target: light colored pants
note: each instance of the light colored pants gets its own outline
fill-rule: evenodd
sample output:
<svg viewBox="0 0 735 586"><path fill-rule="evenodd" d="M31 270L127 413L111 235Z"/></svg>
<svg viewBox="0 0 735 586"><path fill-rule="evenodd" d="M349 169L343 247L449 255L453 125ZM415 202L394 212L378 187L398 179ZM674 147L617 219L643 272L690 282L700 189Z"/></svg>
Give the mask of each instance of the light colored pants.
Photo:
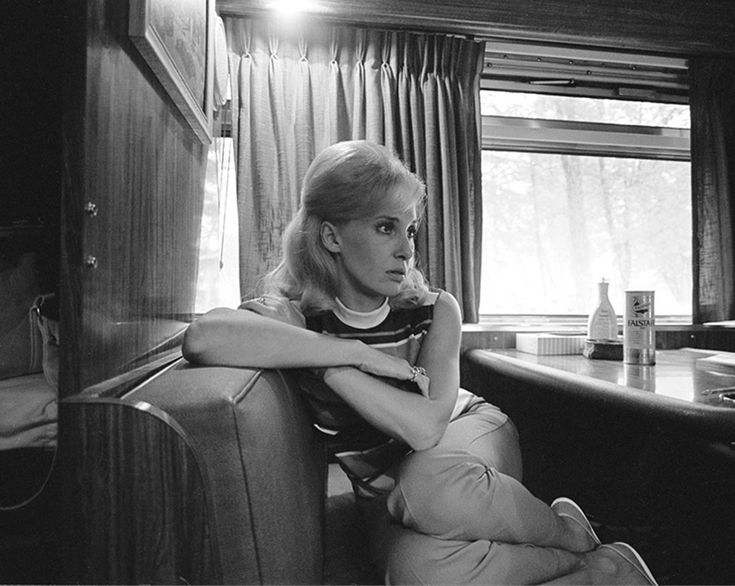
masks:
<svg viewBox="0 0 735 586"><path fill-rule="evenodd" d="M362 502L376 564L388 584L530 584L543 582L567 574L578 566L579 558L572 553L547 546L560 530L558 517L545 503L532 495L521 483L522 465L517 431L512 422L495 406L482 401L450 423L442 440L432 449L411 453L399 466L395 488L388 496Z"/></svg>

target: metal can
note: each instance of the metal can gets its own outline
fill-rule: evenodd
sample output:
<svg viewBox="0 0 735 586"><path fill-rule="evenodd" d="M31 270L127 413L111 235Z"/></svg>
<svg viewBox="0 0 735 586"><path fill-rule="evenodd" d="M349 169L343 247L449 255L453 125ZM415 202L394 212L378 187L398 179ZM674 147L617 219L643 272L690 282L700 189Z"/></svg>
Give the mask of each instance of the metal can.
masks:
<svg viewBox="0 0 735 586"><path fill-rule="evenodd" d="M655 365L637 364L631 364L627 363L623 365L624 371L624 382L625 386L651 392L655 392L656 388Z"/></svg>
<svg viewBox="0 0 735 586"><path fill-rule="evenodd" d="M626 291L626 299L624 315L623 336L624 363L632 364L651 365L655 364L655 344L656 340L655 325L654 291Z"/></svg>

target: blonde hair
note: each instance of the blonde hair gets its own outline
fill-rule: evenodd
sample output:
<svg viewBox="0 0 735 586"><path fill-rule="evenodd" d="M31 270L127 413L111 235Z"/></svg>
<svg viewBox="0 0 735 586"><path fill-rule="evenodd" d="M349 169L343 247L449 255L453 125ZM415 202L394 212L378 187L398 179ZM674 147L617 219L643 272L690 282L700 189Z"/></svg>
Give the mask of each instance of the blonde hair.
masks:
<svg viewBox="0 0 735 586"><path fill-rule="evenodd" d="M301 205L296 215L285 230L283 238L283 259L277 268L266 276L266 287L269 292L299 300L303 312L333 309L339 283L336 259L324 246L321 239L321 225L324 220L338 225L370 215L389 200L405 209L415 208L418 216L422 213L426 186L388 148L368 141L357 140L336 143L319 153L306 172L301 193ZM422 274L415 265L415 255L411 260L400 294L390 300L392 307L402 307L420 304L428 291L428 287Z"/></svg>

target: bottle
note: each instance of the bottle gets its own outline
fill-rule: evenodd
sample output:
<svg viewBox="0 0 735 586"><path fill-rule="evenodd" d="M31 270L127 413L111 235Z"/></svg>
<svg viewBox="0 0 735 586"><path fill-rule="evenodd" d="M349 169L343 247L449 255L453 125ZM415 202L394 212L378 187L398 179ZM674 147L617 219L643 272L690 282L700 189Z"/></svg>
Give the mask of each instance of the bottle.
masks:
<svg viewBox="0 0 735 586"><path fill-rule="evenodd" d="M598 298L597 307L589 317L588 324L588 339L593 340L617 340L618 334L617 319L615 311L608 297L608 289L609 283L603 278L598 284Z"/></svg>

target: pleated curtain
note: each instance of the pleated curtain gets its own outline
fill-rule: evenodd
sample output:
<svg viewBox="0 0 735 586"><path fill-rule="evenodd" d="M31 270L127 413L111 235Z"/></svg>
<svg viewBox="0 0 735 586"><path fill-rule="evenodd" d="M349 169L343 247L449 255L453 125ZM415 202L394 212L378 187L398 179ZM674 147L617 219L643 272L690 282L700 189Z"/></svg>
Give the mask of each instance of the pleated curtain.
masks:
<svg viewBox="0 0 735 586"><path fill-rule="evenodd" d="M690 60L691 157L694 231L694 309L694 323L735 319L735 242L732 237L735 226L735 98L735 65L730 58L697 57Z"/></svg>
<svg viewBox="0 0 735 586"><path fill-rule="evenodd" d="M256 20L235 17L224 19L231 53L233 130L236 145L240 243L240 277L243 294L253 291L262 275L276 265L281 256L281 234L298 207L301 180L311 160L321 150L334 142L350 139L367 139L390 146L427 184L427 215L416 240L419 265L433 286L448 290L460 300L465 323L478 321L482 216L479 85L484 43L452 36L376 30L343 26L312 25L296 29Z"/></svg>

